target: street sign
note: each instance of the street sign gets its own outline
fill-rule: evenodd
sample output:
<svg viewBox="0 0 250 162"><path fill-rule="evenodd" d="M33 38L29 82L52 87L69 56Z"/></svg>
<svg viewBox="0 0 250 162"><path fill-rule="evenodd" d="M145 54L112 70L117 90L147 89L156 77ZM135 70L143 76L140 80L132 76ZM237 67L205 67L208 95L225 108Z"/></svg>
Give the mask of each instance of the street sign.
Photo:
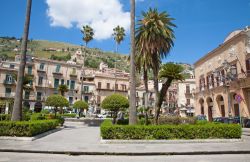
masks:
<svg viewBox="0 0 250 162"><path fill-rule="evenodd" d="M237 103L241 103L241 102L243 99L241 95L240 94L236 94L235 97L235 99Z"/></svg>

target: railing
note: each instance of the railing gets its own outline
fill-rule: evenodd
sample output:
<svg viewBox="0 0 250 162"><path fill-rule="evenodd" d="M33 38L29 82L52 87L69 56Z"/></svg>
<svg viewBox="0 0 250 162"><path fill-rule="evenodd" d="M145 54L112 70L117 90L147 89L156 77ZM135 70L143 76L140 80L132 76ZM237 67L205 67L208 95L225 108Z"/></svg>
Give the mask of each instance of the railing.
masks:
<svg viewBox="0 0 250 162"><path fill-rule="evenodd" d="M15 81L13 80L4 80L4 84L6 84L10 85L15 84Z"/></svg>

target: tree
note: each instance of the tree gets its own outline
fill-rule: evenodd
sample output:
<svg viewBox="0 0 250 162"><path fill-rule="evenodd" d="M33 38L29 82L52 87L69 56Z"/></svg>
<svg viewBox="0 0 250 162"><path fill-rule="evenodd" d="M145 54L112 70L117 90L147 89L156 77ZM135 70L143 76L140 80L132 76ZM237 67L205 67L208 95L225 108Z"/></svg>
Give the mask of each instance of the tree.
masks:
<svg viewBox="0 0 250 162"><path fill-rule="evenodd" d="M86 48L88 43L88 42L92 40L94 35L93 29L89 26L87 25L82 27L84 28L81 30L81 31L83 35L83 40L85 43ZM81 100L83 100L83 81L84 69L85 57L87 56L84 56L83 63L82 72L81 87Z"/></svg>
<svg viewBox="0 0 250 162"><path fill-rule="evenodd" d="M114 32L112 35L114 36L114 40L116 41L116 51L114 52L118 53L118 44L119 46L122 40L123 42L125 35L125 30L122 26L121 28L119 25L117 27L113 29L113 33Z"/></svg>
<svg viewBox="0 0 250 162"><path fill-rule="evenodd" d="M87 25L82 27L84 28L81 30L81 31L83 35L83 40L85 43L86 48L88 43L88 42L92 40L94 35L93 29L89 26Z"/></svg>
<svg viewBox="0 0 250 162"><path fill-rule="evenodd" d="M129 103L127 98L122 95L118 94L113 94L109 96L108 96L102 101L101 106L103 109L107 110L112 111L113 115L113 124L116 123L117 114L119 110L125 109L129 107Z"/></svg>
<svg viewBox="0 0 250 162"><path fill-rule="evenodd" d="M22 108L23 90L23 81L26 62L27 43L29 31L30 18L31 10L32 0L27 0L26 12L26 16L25 21L24 30L21 47L21 58L18 72L18 76L16 88L15 95L14 106L13 108L11 120L14 121L20 121L22 118Z"/></svg>
<svg viewBox="0 0 250 162"><path fill-rule="evenodd" d="M130 14L130 18L131 22L130 29L131 49L130 60L130 96L129 101L130 99L129 117L129 124L132 125L136 124L137 122L136 104L136 84L135 67L135 0L130 0L130 7L131 5Z"/></svg>
<svg viewBox="0 0 250 162"><path fill-rule="evenodd" d="M166 57L174 44L173 42L174 38L175 38L174 33L172 28L177 26L176 25L172 23L173 18L171 18L167 12L163 12L159 13L157 9L152 9L150 8L148 12L142 12L143 17L138 23L138 27L136 31L137 49L139 53L144 55L148 55L151 57L152 63L152 69L154 77L154 89L156 98L155 107L155 123L158 123L158 119L160 111L159 102L158 104L159 98L158 100L159 95L158 84L158 75L161 63L161 59Z"/></svg>
<svg viewBox="0 0 250 162"><path fill-rule="evenodd" d="M185 78L182 72L183 72L183 67L180 65L172 63L167 63L163 65L162 65L161 69L159 73L159 78L163 80L162 88L161 89L159 95L158 102L158 107L161 107L162 103L163 102L165 97L166 97L166 93L168 89L171 85L172 81L177 80L177 81L181 81L185 79Z"/></svg>
<svg viewBox="0 0 250 162"><path fill-rule="evenodd" d="M63 84L58 86L58 91L60 91L61 95L64 96L65 92L69 92L67 91L69 90L67 85Z"/></svg>
<svg viewBox="0 0 250 162"><path fill-rule="evenodd" d="M69 101L64 97L63 96L54 94L54 95L49 96L46 100L45 104L46 106L50 106L54 108L55 115L56 117L56 113L58 110L58 108L62 109L64 107L68 107L69 105Z"/></svg>
<svg viewBox="0 0 250 162"><path fill-rule="evenodd" d="M80 110L79 111L79 116L80 118L80 113L83 111L81 110L88 109L88 103L84 102L86 101L79 101L81 100L77 101L73 104L73 108Z"/></svg>

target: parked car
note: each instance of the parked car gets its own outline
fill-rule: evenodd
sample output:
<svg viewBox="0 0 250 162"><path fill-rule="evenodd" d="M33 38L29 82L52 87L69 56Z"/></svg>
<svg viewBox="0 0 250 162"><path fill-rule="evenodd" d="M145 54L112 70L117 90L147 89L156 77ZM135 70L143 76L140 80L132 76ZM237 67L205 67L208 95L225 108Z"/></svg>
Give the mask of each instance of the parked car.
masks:
<svg viewBox="0 0 250 162"><path fill-rule="evenodd" d="M197 115L197 120L207 120L206 115Z"/></svg>
<svg viewBox="0 0 250 162"><path fill-rule="evenodd" d="M103 114L97 114L97 117L100 118L106 118L107 116L107 114L105 113Z"/></svg>

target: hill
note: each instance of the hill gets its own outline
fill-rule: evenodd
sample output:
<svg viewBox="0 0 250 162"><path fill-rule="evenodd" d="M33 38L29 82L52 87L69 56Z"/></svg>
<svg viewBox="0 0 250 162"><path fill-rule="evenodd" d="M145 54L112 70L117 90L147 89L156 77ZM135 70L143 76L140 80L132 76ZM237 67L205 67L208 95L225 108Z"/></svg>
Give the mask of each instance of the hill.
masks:
<svg viewBox="0 0 250 162"><path fill-rule="evenodd" d="M53 60L66 61L71 60L71 57L75 55L76 51L80 49L83 51L83 55L86 56L85 62L85 66L93 68L98 68L100 62L104 62L105 63L112 69L115 65L115 61L120 62L116 64L116 65L118 69L124 70L128 72L129 70L129 65L127 61L128 57L125 55L108 52L101 51L100 49L94 48L87 48L67 43L53 41L41 40L29 40L28 42L28 46L27 53L31 55L34 55L34 57L51 59ZM20 53L21 40L14 37L0 37L0 58L8 59L10 60L14 60L15 55ZM78 60L74 60L77 61L78 63Z"/></svg>

